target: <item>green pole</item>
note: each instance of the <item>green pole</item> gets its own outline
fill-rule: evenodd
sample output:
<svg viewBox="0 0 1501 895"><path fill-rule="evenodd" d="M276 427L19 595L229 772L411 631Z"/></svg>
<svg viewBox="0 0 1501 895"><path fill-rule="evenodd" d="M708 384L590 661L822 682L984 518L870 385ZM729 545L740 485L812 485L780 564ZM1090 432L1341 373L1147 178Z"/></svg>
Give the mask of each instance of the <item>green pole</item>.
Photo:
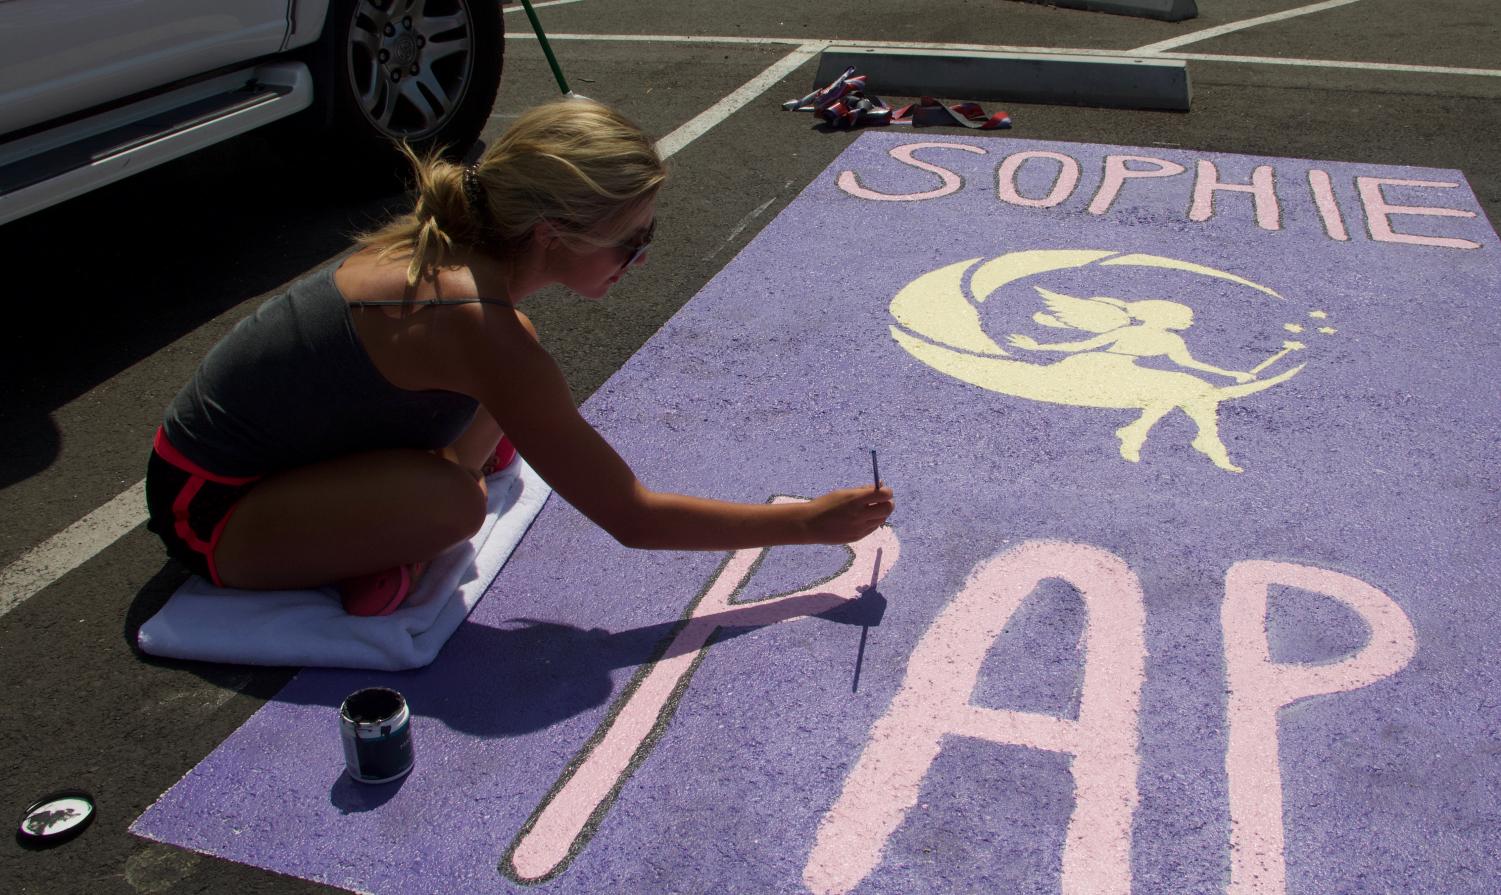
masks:
<svg viewBox="0 0 1501 895"><path fill-rule="evenodd" d="M541 24L529 0L521 0L525 12L538 38L544 54L561 91L566 95L573 95L567 83L560 67L556 60Z"/></svg>

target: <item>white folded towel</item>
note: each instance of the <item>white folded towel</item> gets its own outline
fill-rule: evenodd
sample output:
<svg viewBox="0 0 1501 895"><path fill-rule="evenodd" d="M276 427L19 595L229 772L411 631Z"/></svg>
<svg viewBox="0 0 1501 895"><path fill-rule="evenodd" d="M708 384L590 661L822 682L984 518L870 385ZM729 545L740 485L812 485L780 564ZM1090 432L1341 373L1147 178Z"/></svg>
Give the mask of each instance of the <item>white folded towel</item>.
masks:
<svg viewBox="0 0 1501 895"><path fill-rule="evenodd" d="M137 641L143 652L159 656L241 664L401 670L427 666L485 593L550 494L550 488L520 457L509 468L490 477L488 515L481 529L468 541L435 558L419 581L416 591L393 613L378 617L357 617L346 614L333 587L290 591L251 591L216 587L199 576L192 576L139 631Z"/></svg>

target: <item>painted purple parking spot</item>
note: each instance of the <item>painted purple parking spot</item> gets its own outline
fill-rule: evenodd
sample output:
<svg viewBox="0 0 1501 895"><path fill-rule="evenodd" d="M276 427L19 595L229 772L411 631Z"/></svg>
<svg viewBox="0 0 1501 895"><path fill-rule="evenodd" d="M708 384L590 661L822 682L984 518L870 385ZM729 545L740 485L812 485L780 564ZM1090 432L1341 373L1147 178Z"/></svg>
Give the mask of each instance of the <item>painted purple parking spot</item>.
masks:
<svg viewBox="0 0 1501 895"><path fill-rule="evenodd" d="M561 502L549 503L473 615L429 668L399 675L306 670L134 824L140 836L363 892L1018 892L1451 893L1484 891L1501 873L1501 671L1496 660L1498 423L1493 373L1501 369L1501 247L1460 172L994 138L865 133L593 397L585 411L651 487L754 501L869 482L868 447L899 496L890 531L855 548L789 548L715 555L627 552ZM343 777L335 709L349 691L372 684L397 687L412 705L417 767L404 781L372 788Z"/></svg>

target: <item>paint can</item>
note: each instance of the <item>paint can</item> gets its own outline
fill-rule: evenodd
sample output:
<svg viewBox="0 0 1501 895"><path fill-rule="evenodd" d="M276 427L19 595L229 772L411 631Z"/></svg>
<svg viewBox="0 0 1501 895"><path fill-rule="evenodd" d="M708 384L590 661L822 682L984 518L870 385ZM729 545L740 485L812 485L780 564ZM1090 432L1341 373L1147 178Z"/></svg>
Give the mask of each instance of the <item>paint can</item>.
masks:
<svg viewBox="0 0 1501 895"><path fill-rule="evenodd" d="M345 699L340 709L340 730L346 766L351 779L364 783L385 783L401 778L411 770L414 762L414 753L410 729L410 713L404 697L395 690L379 686L357 691Z"/></svg>

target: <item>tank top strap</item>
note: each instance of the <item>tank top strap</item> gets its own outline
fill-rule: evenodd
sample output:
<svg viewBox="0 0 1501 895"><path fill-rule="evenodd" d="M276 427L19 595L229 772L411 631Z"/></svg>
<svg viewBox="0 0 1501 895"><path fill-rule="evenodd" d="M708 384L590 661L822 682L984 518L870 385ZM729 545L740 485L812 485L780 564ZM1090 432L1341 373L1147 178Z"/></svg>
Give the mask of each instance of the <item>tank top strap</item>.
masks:
<svg viewBox="0 0 1501 895"><path fill-rule="evenodd" d="M353 300L347 301L347 306L356 308L373 307L408 307L415 308L470 304L475 303L496 305L510 309L514 309L514 305L507 301L501 299L487 298L468 298L464 299L432 299L416 301L400 300Z"/></svg>

